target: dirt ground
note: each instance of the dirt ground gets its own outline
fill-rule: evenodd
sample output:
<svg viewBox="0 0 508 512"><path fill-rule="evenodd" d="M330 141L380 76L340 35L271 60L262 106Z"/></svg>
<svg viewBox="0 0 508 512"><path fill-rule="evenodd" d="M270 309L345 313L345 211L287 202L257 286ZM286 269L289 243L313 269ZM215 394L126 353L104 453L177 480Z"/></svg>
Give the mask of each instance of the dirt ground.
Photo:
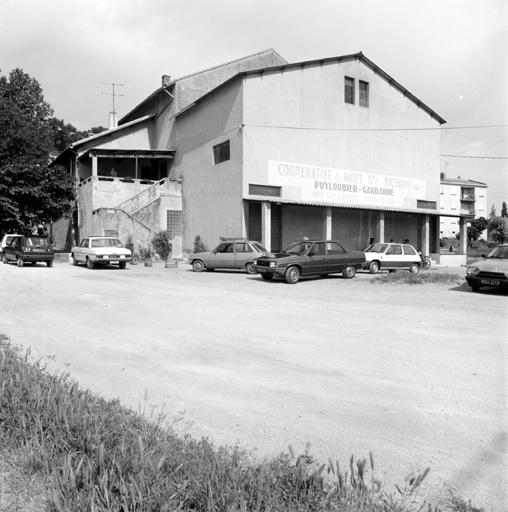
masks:
<svg viewBox="0 0 508 512"><path fill-rule="evenodd" d="M508 429L507 368L508 294L495 291L472 293L463 280L464 269L441 269L428 272L450 271L458 275L455 285L375 285L369 273L360 273L351 281L338 276L300 281L297 285L266 281L240 272L193 273L189 265L181 264L178 269L166 269L161 265L90 270L56 262L55 267L0 265L0 331L47 365L49 370L69 372L72 379L107 398L120 398L123 404L155 416L164 411L177 430L196 436L207 436L217 444L239 445L260 458L286 451L290 444L299 455L307 449L319 461L337 460L345 470L350 456L365 458L372 450L376 462L375 475L389 491L402 484L407 473L431 467L424 491L436 497L450 489L488 511L508 511L507 457Z"/></svg>

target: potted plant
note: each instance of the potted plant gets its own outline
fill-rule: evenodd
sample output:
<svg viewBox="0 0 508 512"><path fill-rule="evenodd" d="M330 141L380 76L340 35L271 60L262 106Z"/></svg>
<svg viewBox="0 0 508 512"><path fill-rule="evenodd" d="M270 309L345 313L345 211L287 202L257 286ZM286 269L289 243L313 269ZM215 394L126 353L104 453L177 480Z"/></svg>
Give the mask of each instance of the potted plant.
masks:
<svg viewBox="0 0 508 512"><path fill-rule="evenodd" d="M135 252L134 248L135 249L132 235L130 233L127 237L127 240L125 244L125 248L129 249L131 252L131 259L130 264L133 265L137 265L139 261L139 254Z"/></svg>
<svg viewBox="0 0 508 512"><path fill-rule="evenodd" d="M144 266L148 267L152 267L153 265L153 259L154 255L153 251L150 247L144 248L146 247L140 247L139 252L139 254L140 260L144 262Z"/></svg>
<svg viewBox="0 0 508 512"><path fill-rule="evenodd" d="M154 250L158 255L165 263L165 268L173 268L177 267L177 261L175 260L167 261L172 252L172 241L171 234L169 230L161 230L154 235L151 241Z"/></svg>

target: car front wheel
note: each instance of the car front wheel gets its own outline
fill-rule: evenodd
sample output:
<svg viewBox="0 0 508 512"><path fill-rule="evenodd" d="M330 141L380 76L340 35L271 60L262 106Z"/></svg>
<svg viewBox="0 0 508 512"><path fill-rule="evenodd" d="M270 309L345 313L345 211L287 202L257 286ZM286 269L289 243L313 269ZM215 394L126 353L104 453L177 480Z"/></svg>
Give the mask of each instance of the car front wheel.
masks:
<svg viewBox="0 0 508 512"><path fill-rule="evenodd" d="M8 262L7 258L4 254L3 256L3 264L7 264Z"/></svg>
<svg viewBox="0 0 508 512"><path fill-rule="evenodd" d="M119 262L119 267L120 269L124 269L126 268L126 264L128 263L124 262Z"/></svg>
<svg viewBox="0 0 508 512"><path fill-rule="evenodd" d="M193 271L198 272L202 272L204 269L205 268L203 262L200 260L194 260L192 264Z"/></svg>
<svg viewBox="0 0 508 512"><path fill-rule="evenodd" d="M257 273L255 269L254 268L252 263L247 263L245 268L248 274L255 274Z"/></svg>
<svg viewBox="0 0 508 512"><path fill-rule="evenodd" d="M24 261L20 258L18 256L17 261L18 268L19 266L20 268L23 267L24 263Z"/></svg>
<svg viewBox="0 0 508 512"><path fill-rule="evenodd" d="M271 280L273 279L273 275L267 274L261 274L261 277L265 280Z"/></svg>
<svg viewBox="0 0 508 512"><path fill-rule="evenodd" d="M344 278L346 279L350 279L354 277L356 273L356 267L351 265L349 265L345 267L342 272Z"/></svg>
<svg viewBox="0 0 508 512"><path fill-rule="evenodd" d="M50 268L54 266L53 265L54 260L50 260L46 262L48 268L49 266Z"/></svg>
<svg viewBox="0 0 508 512"><path fill-rule="evenodd" d="M409 268L409 272L412 274L418 274L420 270L420 266L418 264L414 263Z"/></svg>
<svg viewBox="0 0 508 512"><path fill-rule="evenodd" d="M473 286L471 287L473 292L478 292L480 291L480 287L478 286Z"/></svg>
<svg viewBox="0 0 508 512"><path fill-rule="evenodd" d="M288 284L295 284L299 281L300 275L300 271L297 267L293 266L286 271L285 277Z"/></svg>
<svg viewBox="0 0 508 512"><path fill-rule="evenodd" d="M73 253L72 256L72 265L74 266L78 266L78 262Z"/></svg>
<svg viewBox="0 0 508 512"><path fill-rule="evenodd" d="M90 269L94 269L95 265L93 261L92 262L88 256L86 260L87 268Z"/></svg>
<svg viewBox="0 0 508 512"><path fill-rule="evenodd" d="M378 262L376 261L372 261L369 266L369 270L371 274L376 274L379 270L380 266Z"/></svg>

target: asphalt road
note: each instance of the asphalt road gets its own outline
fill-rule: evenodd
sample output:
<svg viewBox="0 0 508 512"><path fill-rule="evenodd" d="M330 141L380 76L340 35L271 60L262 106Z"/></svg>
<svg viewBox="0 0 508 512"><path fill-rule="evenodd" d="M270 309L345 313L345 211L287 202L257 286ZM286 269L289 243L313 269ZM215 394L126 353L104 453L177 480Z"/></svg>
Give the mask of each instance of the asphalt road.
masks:
<svg viewBox="0 0 508 512"><path fill-rule="evenodd" d="M438 495L448 487L490 511L507 511L507 369L508 295L495 290L473 294L463 281L464 269L455 269L456 285L372 285L373 276L365 272L348 281L339 276L301 281L296 285L268 281L240 272L193 273L184 263L177 269L166 269L161 265L91 270L55 262L55 267L0 265L0 331L53 371L66 372L83 387L154 416L164 411L175 429L196 436L207 436L217 444L238 444L259 458L287 451L289 443L298 454L307 448L319 461L338 460L344 469L351 454L366 458L371 450L376 460L376 476L390 489L412 471L431 468L424 491Z"/></svg>

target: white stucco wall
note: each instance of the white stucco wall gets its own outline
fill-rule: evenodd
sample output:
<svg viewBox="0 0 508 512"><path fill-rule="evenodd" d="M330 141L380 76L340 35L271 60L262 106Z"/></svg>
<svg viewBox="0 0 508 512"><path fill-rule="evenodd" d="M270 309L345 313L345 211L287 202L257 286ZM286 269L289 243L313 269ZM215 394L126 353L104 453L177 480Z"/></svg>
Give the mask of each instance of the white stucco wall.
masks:
<svg viewBox="0 0 508 512"><path fill-rule="evenodd" d="M245 134L249 141L244 147L244 174L243 193L248 198L248 183L271 185L268 171L269 161L293 163L361 173L356 176L366 184L369 174L405 178L424 185L418 196L406 197L400 206L417 209L416 199L439 202L440 130L413 130L424 128L437 129L440 123L359 60L340 63L335 62L263 73L258 75L249 75L244 81L244 112ZM356 102L353 106L344 102L344 76L355 78ZM295 180L293 189L289 184L283 185L282 196L287 199L302 200L301 183ZM369 107L363 107L358 104L359 95L358 84L360 80L369 82Z"/></svg>

